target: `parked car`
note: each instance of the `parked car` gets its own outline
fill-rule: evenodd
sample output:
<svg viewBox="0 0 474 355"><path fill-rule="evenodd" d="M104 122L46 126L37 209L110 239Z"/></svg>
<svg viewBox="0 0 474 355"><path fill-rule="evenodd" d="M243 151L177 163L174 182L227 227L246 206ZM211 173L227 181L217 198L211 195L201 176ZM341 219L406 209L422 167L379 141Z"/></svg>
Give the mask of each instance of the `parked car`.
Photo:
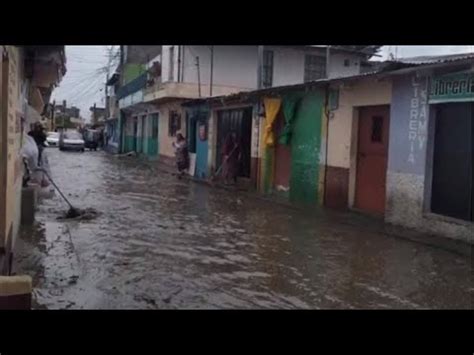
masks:
<svg viewBox="0 0 474 355"><path fill-rule="evenodd" d="M80 133L76 131L64 131L60 133L59 144L59 150L63 151L64 150L73 150L80 151L84 152L85 148L85 143Z"/></svg>
<svg viewBox="0 0 474 355"><path fill-rule="evenodd" d="M57 132L48 132L47 135L47 141L48 146L53 147L57 147L59 144L59 133Z"/></svg>
<svg viewBox="0 0 474 355"><path fill-rule="evenodd" d="M97 150L100 134L101 133L97 130L90 129L86 129L84 133L85 148L87 148L91 150Z"/></svg>

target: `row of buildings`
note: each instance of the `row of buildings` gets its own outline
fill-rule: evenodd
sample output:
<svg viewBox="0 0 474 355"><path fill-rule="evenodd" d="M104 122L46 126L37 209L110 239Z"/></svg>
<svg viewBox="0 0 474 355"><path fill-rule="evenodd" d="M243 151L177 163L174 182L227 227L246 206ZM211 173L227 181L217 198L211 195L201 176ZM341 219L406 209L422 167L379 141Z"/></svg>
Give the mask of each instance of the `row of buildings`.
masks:
<svg viewBox="0 0 474 355"><path fill-rule="evenodd" d="M0 78L0 275L10 274L13 257L15 242L21 222L22 209L29 206L22 205L23 187L22 180L24 169L21 150L25 140L25 136L33 123L46 120L44 114L54 88L61 80L66 71L66 63L64 46L19 46L1 45L0 50L1 63ZM0 302L3 295L0 291ZM31 199L28 203L35 203Z"/></svg>
<svg viewBox="0 0 474 355"><path fill-rule="evenodd" d="M108 81L111 95L108 99L106 129L110 137L108 148L111 152L130 152L165 163L173 162L172 142L179 131L186 136L192 157L191 174L200 179L207 179L222 163L222 145L229 131L237 132L242 146L241 178L261 193L280 197L306 206L323 205L334 208L351 209L384 217L387 222L473 243L474 197L472 160L474 139L474 54L417 58L400 61L376 62L368 60L378 51L375 46L122 46L119 69Z"/></svg>

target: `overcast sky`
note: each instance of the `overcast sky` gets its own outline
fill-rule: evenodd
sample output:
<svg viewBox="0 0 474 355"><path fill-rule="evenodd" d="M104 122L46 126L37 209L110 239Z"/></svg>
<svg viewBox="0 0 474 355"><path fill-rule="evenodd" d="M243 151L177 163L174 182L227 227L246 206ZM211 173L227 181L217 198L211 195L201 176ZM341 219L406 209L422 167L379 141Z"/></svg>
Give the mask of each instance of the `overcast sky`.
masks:
<svg viewBox="0 0 474 355"><path fill-rule="evenodd" d="M60 85L53 93L53 98L58 103L67 100L67 106L75 105L81 109L81 116L88 121L90 117L89 107L93 106L95 102L98 107L104 107L104 93L106 73L99 73L100 69L106 67L108 63L108 52L106 46L66 46L67 72ZM383 56L379 59L386 60L390 51L398 57L408 57L424 55L431 55L452 54L468 52L474 52L474 46L384 46L380 54Z"/></svg>

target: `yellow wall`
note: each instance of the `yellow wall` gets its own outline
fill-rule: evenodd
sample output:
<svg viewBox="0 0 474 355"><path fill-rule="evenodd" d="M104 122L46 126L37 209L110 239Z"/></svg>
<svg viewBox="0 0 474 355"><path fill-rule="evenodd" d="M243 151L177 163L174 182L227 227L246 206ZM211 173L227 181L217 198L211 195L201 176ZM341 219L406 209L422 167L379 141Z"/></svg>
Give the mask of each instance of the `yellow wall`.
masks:
<svg viewBox="0 0 474 355"><path fill-rule="evenodd" d="M339 108L331 113L329 121L329 125L328 166L337 167L349 168L351 156L351 139L353 127L354 108L362 106L390 104L391 98L391 81L378 81L375 79L367 79L354 83L346 83L339 89Z"/></svg>
<svg viewBox="0 0 474 355"><path fill-rule="evenodd" d="M181 114L181 128L178 133L184 134L182 135L186 137L186 119L185 112L181 106L182 100L174 101L169 103L161 104L158 109L159 115L159 154L164 155L170 157L174 157L175 151L172 144L177 138L169 136L169 129L168 125L169 119L169 112L172 110L176 111Z"/></svg>
<svg viewBox="0 0 474 355"><path fill-rule="evenodd" d="M7 46L8 56L8 64L6 67L2 66L3 73L2 78L2 88L7 90L2 90L1 111L2 129L0 133L0 143L2 147L0 159L1 165L1 173L0 177L2 186L0 197L0 246L6 246L9 232L14 238L19 226L21 196L22 162L20 152L22 139L21 118L24 115L20 90L23 79L22 64L23 60L20 52L18 48L13 46Z"/></svg>

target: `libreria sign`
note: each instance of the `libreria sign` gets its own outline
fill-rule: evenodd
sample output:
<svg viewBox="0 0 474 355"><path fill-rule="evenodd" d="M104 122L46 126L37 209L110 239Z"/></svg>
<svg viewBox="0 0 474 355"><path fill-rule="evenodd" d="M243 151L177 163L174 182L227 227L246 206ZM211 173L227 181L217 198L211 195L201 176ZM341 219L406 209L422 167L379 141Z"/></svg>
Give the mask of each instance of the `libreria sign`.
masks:
<svg viewBox="0 0 474 355"><path fill-rule="evenodd" d="M431 82L429 98L429 103L446 102L453 102L474 101L474 72L464 72L460 73L457 73L434 77Z"/></svg>

